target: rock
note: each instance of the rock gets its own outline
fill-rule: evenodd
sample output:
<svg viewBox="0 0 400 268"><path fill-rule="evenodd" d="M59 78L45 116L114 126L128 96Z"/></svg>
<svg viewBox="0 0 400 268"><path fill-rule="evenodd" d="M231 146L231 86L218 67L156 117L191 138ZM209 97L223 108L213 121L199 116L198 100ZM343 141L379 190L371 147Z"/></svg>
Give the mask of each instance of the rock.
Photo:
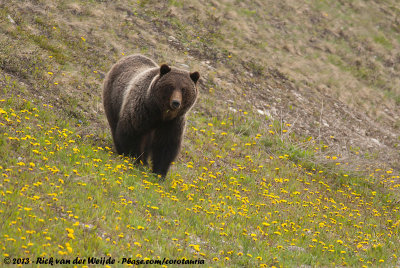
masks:
<svg viewBox="0 0 400 268"><path fill-rule="evenodd" d="M295 246L289 246L288 245L287 250L292 251L305 252L305 249L301 247Z"/></svg>
<svg viewBox="0 0 400 268"><path fill-rule="evenodd" d="M7 18L12 24L16 24L16 23L9 14L8 16L7 14Z"/></svg>
<svg viewBox="0 0 400 268"><path fill-rule="evenodd" d="M374 138L370 138L370 139L374 144L378 146L382 146L382 145L378 140Z"/></svg>
<svg viewBox="0 0 400 268"><path fill-rule="evenodd" d="M178 43L180 42L173 36L169 36L168 39L169 42Z"/></svg>
<svg viewBox="0 0 400 268"><path fill-rule="evenodd" d="M186 69L184 70L189 70L190 69L189 65L181 63L179 63L175 64L181 68Z"/></svg>

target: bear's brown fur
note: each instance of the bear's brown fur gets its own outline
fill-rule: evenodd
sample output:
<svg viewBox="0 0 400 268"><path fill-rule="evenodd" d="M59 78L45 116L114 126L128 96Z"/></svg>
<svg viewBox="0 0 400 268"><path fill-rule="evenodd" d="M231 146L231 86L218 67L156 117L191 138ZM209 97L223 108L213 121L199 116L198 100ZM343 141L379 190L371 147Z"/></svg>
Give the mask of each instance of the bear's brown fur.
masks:
<svg viewBox="0 0 400 268"><path fill-rule="evenodd" d="M198 94L196 84L199 78L199 72L191 73L165 64L158 66L153 60L141 55L131 55L120 60L113 66L106 76L103 91L103 102L105 111L110 127L117 153L131 156L147 165L147 158L151 155L153 166L153 172L165 177L172 162L176 157L180 149L185 125L185 115L194 104Z"/></svg>

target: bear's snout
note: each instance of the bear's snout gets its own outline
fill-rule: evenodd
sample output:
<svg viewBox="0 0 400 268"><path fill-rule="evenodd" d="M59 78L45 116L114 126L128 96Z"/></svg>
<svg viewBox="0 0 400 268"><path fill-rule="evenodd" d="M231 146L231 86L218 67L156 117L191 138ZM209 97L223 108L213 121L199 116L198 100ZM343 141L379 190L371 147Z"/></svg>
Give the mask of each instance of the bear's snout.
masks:
<svg viewBox="0 0 400 268"><path fill-rule="evenodd" d="M171 109L176 110L180 108L182 99L182 92L179 90L174 90L171 96L170 101L170 105Z"/></svg>
<svg viewBox="0 0 400 268"><path fill-rule="evenodd" d="M178 109L179 108L181 104L180 101L176 100L172 100L171 104L171 108L174 109Z"/></svg>

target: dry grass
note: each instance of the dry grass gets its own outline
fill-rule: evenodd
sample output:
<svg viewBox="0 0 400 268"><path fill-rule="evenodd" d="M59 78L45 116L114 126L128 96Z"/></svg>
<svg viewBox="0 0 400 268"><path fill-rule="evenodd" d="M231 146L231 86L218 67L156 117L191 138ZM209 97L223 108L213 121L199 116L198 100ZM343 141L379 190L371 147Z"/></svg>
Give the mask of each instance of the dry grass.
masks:
<svg viewBox="0 0 400 268"><path fill-rule="evenodd" d="M279 266L398 265L399 217L399 104L398 97L399 7L396 1L337 1L209 1L15 1L0 5L0 148L7 153L0 159L0 211L5 222L0 236L0 251L3 255L76 257L89 255L144 258L204 258L211 266ZM160 63L164 62L201 72L200 98L189 117L184 150L172 169L169 179L161 183L147 170L113 154L111 138L101 105L101 85L105 74L117 59L130 53L143 53Z"/></svg>

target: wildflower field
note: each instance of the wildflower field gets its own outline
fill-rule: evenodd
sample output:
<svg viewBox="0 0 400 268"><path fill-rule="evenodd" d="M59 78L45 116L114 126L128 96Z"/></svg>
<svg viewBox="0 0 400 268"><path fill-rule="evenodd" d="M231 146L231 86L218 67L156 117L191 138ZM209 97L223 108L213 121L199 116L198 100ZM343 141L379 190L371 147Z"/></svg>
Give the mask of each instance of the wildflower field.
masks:
<svg viewBox="0 0 400 268"><path fill-rule="evenodd" d="M124 29L133 21L118 19L121 3L111 7L109 22L104 23L104 40L95 34L90 35L93 25L99 21L106 4L94 1L56 1L50 4L43 1L22 1L0 5L2 29L0 36L0 241L1 266L6 257L27 259L34 264L39 257L60 259L81 260L91 257L102 258L149 260L178 259L204 260L204 267L302 267L315 266L396 267L400 265L400 175L397 169L374 160L368 165L359 165L325 142L336 139L334 134L323 139L295 131L296 121L266 115L256 110L247 91L239 92L216 82L224 77L195 63L189 67L202 69L201 94L195 108L189 113L183 148L166 179L161 180L134 160L116 155L101 105L101 85L104 74L115 60L131 52L162 54L160 61L168 59L168 53L162 53L166 41L158 46L144 37L144 44L124 37ZM163 18L148 1L125 3L138 20L150 20L159 28ZM212 43L230 67L237 67L241 60L238 52L226 52L217 43ZM176 60L182 53L195 61L197 53L170 49ZM195 47L208 38L210 33L195 32ZM180 1L167 1L173 12L183 7ZM194 31L191 27L183 28L176 26L176 36ZM108 23L118 23L123 29L115 34ZM126 48L122 50L113 38L123 43ZM355 149L354 158L363 151ZM169 18L173 26L179 23ZM236 101L225 102L226 98Z"/></svg>

